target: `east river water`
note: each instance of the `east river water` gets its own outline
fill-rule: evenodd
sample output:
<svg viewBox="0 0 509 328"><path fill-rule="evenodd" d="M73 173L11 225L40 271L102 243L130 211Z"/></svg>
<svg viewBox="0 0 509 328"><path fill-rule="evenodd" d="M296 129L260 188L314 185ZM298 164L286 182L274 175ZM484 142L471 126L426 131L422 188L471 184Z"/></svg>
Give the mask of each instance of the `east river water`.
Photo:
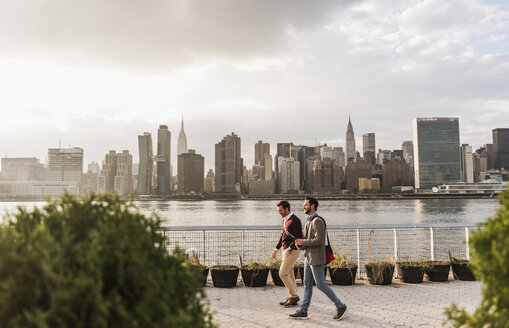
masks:
<svg viewBox="0 0 509 328"><path fill-rule="evenodd" d="M473 224L484 222L488 217L493 216L499 205L496 199L397 199L393 200L327 200L321 201L318 210L319 214L325 218L330 225L371 224L403 224L464 223ZM242 200L220 201L213 200L199 201L184 201L180 200L158 201L147 201L136 202L142 212L147 214L155 213L164 220L164 225L175 226L198 226L269 225L274 226L281 224L281 219L277 211L276 200ZM18 205L30 208L43 206L46 202L0 202L0 213L14 213ZM292 211L302 219L306 217L302 211L302 201L291 200Z"/></svg>

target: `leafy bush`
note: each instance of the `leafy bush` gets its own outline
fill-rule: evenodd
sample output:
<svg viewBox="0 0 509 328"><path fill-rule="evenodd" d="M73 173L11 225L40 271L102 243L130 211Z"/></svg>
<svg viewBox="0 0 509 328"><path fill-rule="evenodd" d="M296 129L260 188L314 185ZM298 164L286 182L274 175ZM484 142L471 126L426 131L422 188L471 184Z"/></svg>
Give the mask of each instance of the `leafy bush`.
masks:
<svg viewBox="0 0 509 328"><path fill-rule="evenodd" d="M345 255L341 249L337 250L339 251L334 251L334 260L327 265L331 268L352 268L357 266L357 264L353 262L350 258Z"/></svg>
<svg viewBox="0 0 509 328"><path fill-rule="evenodd" d="M281 265L282 261L280 258L273 259L271 256L267 261L266 263L267 267L271 268L272 269L279 269Z"/></svg>
<svg viewBox="0 0 509 328"><path fill-rule="evenodd" d="M243 269L254 270L261 270L268 269L268 266L265 264L259 262L253 261L247 264L242 267Z"/></svg>
<svg viewBox="0 0 509 328"><path fill-rule="evenodd" d="M473 232L470 241L471 245L472 255L470 263L476 277L480 278L483 284L483 289L482 293L483 297L480 305L473 314L469 314L463 309L459 309L454 303L446 312L447 320L456 327L509 327L509 189L500 195L499 199L500 207L494 217L488 219L485 225L480 230Z"/></svg>
<svg viewBox="0 0 509 328"><path fill-rule="evenodd" d="M412 261L408 259L404 259L400 261L397 261L396 263L399 267L403 269L408 268L419 267L423 269L424 270L431 268L430 267L429 261L424 260L418 261Z"/></svg>
<svg viewBox="0 0 509 328"><path fill-rule="evenodd" d="M232 265L216 265L209 268L212 270L234 270L239 269L239 267Z"/></svg>
<svg viewBox="0 0 509 328"><path fill-rule="evenodd" d="M166 250L164 237L156 231L160 225L159 219L142 215L131 201L123 201L116 195L90 195L80 199L67 194L56 200L50 201L42 208L28 211L20 207L16 215L7 217L6 224L0 226L0 306L0 323L6 327L212 327L210 311L204 304L205 297L198 273L184 268L185 257L181 253L171 257Z"/></svg>

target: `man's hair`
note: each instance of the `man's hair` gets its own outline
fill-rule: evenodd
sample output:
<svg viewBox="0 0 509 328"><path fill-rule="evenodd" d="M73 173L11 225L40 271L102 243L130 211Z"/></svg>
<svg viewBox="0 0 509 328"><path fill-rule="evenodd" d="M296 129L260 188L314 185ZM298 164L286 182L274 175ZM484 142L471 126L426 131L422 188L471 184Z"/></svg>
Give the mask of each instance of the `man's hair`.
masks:
<svg viewBox="0 0 509 328"><path fill-rule="evenodd" d="M308 200L310 205L315 205L314 210L315 208L315 212L317 209L319 204L317 199L312 197L306 197L305 200Z"/></svg>
<svg viewBox="0 0 509 328"><path fill-rule="evenodd" d="M277 207L282 206L284 210L285 209L290 210L290 204L289 202L285 200L282 200L277 203Z"/></svg>

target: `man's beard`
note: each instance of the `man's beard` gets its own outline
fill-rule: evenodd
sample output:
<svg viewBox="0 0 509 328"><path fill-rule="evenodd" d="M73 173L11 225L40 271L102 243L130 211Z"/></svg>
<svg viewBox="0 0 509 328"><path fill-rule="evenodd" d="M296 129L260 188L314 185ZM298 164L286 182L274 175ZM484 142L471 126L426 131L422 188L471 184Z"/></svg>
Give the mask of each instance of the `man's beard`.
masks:
<svg viewBox="0 0 509 328"><path fill-rule="evenodd" d="M311 210L309 207L305 212L305 214L309 214Z"/></svg>

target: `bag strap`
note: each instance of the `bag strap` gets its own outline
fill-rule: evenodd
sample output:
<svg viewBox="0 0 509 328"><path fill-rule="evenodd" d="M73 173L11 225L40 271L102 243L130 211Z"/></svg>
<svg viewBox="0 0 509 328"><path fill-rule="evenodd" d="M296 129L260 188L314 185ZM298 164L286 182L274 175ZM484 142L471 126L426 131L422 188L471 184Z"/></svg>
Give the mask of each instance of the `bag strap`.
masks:
<svg viewBox="0 0 509 328"><path fill-rule="evenodd" d="M292 238L295 239L297 238L290 233L288 231L286 227L286 225L287 219L285 218L283 222L283 228L286 234Z"/></svg>
<svg viewBox="0 0 509 328"><path fill-rule="evenodd" d="M318 217L319 218L323 221L324 224L326 229L327 241L329 248L331 248L332 251L332 249L329 238L327 229L325 220L321 217L317 215L313 218L314 219L310 221L312 221L316 218Z"/></svg>

